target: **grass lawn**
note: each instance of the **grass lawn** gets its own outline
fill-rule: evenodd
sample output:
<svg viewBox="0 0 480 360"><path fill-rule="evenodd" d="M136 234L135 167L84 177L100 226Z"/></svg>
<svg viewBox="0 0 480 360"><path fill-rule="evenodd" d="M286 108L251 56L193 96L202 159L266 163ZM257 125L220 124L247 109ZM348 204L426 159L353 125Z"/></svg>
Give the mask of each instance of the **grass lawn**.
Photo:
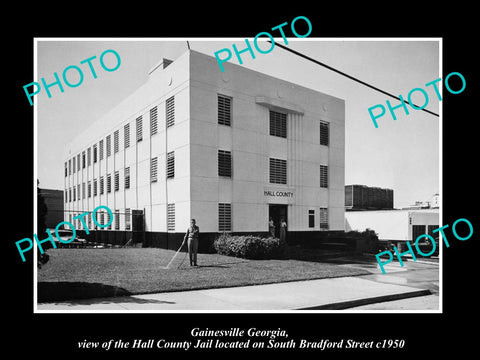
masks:
<svg viewBox="0 0 480 360"><path fill-rule="evenodd" d="M224 256L216 254L198 254L199 267L190 267L188 259L178 268L186 253L180 253L168 269L163 269L174 255L175 251L155 248L128 248L94 249L48 249L50 261L38 270L38 302L43 302L98 297L104 297L186 290L250 285L324 278L362 275L369 273L362 270L325 263L311 255L306 260L297 260L302 257L297 253L294 259L272 260L249 260Z"/></svg>

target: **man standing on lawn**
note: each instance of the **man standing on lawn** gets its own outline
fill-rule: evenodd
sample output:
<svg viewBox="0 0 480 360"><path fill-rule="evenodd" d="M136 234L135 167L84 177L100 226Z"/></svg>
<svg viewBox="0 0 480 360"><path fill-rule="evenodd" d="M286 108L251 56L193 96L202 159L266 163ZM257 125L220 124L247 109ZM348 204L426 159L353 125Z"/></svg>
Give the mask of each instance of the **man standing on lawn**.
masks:
<svg viewBox="0 0 480 360"><path fill-rule="evenodd" d="M196 224L196 223L195 219L191 219L190 226L187 230L184 239L184 241L188 239L187 246L188 244L188 249L190 262L190 266L197 266L197 258L198 244L199 228Z"/></svg>

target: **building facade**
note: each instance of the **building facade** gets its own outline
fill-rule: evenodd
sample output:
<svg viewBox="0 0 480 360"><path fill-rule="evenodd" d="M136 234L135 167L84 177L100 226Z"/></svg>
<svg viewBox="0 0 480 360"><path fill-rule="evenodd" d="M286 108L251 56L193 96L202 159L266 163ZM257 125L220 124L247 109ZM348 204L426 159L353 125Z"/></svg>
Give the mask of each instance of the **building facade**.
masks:
<svg viewBox="0 0 480 360"><path fill-rule="evenodd" d="M172 62L165 59L152 69L145 84L72 141L66 151L65 168L65 220L72 221L75 216L101 205L109 206L114 215L113 223L104 229L96 227L89 217L87 225L96 236L110 242L125 243L139 227L143 234L134 241L142 241L145 246L178 247L191 218L195 218L206 244L221 232L268 234L270 217L278 225L282 217L287 221L289 240L306 236L320 238L330 231L344 231L344 161L345 105L343 100L227 62L223 74L219 69L215 58L190 50ZM109 221L108 214L99 213L97 219L102 225ZM131 218L133 213L142 215L142 222ZM82 228L77 219L76 228Z"/></svg>
<svg viewBox="0 0 480 360"><path fill-rule="evenodd" d="M371 210L394 209L394 193L393 189L389 189L376 187L370 187L363 185L345 185L345 206L346 210Z"/></svg>

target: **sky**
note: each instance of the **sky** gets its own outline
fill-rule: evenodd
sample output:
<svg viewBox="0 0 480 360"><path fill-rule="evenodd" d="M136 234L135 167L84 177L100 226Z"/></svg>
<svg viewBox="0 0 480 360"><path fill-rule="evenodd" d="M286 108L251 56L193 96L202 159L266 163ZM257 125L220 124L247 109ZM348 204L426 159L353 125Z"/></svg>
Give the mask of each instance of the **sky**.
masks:
<svg viewBox="0 0 480 360"><path fill-rule="evenodd" d="M79 66L83 70L84 80L78 87L64 86L63 94L56 85L50 88L52 97L48 98L44 90L34 97L35 104L37 137L36 168L40 188L63 189L65 151L67 144L87 127L105 114L147 81L149 70L163 58L174 60L187 50L187 40L191 49L213 56L216 51L236 44L239 50L245 48L244 39L164 39L83 40L63 38L59 39L37 39L37 68L33 81L39 82L42 77L48 83L54 82L54 71L60 76L65 68L71 65ZM440 118L422 111L410 108L407 116L402 109L394 110L398 120L393 120L387 109L386 115L378 119L379 127L375 129L367 109L378 104L385 106L388 99L394 107L398 101L275 46L269 54L255 53L255 60L247 53L242 54L242 66L331 95L344 99L346 108L345 129L345 184L360 184L394 189L394 206L398 208L410 205L417 201L425 201L440 190ZM355 39L288 38L288 47L388 92L405 98L413 88L424 88L430 101L425 108L439 115L441 104L432 87L424 85L440 77L441 46L438 39L393 39L389 40ZM104 71L99 63L100 54L107 49L114 49L121 57L121 65L117 70L110 72ZM96 55L92 63L98 76L94 79L87 65L79 62ZM417 90L411 100L419 106L426 100ZM104 56L107 67L116 65L113 56ZM77 82L75 71L68 72L71 83ZM233 55L229 62L240 64ZM269 49L270 44L260 44L261 48ZM275 39L279 44L284 45L282 38Z"/></svg>

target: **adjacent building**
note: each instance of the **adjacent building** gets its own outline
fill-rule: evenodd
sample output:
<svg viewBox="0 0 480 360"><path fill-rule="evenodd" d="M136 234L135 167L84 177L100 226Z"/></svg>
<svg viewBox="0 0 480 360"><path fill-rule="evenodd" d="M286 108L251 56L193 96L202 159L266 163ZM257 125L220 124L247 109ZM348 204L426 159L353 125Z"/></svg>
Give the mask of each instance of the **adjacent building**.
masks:
<svg viewBox="0 0 480 360"><path fill-rule="evenodd" d="M370 187L363 185L345 185L345 206L346 210L371 210L394 209L394 193L393 189L382 188L378 187Z"/></svg>
<svg viewBox="0 0 480 360"><path fill-rule="evenodd" d="M147 82L71 142L66 150L64 180L65 220L72 221L75 216L101 205L109 206L115 216L108 228L96 227L89 216L87 225L95 238L107 242L123 244L131 239L146 246L176 248L180 243L191 218L195 218L200 229L204 246L221 232L267 234L270 217L278 225L282 216L288 223L288 239L297 240L307 237L320 240L329 233L344 230L345 220L344 159L345 107L344 100L230 63L224 63L225 73L220 71L214 57L190 50L173 61L165 59L151 69ZM109 221L107 213L98 213L98 221L103 224ZM81 228L81 222L77 220L75 226Z"/></svg>

